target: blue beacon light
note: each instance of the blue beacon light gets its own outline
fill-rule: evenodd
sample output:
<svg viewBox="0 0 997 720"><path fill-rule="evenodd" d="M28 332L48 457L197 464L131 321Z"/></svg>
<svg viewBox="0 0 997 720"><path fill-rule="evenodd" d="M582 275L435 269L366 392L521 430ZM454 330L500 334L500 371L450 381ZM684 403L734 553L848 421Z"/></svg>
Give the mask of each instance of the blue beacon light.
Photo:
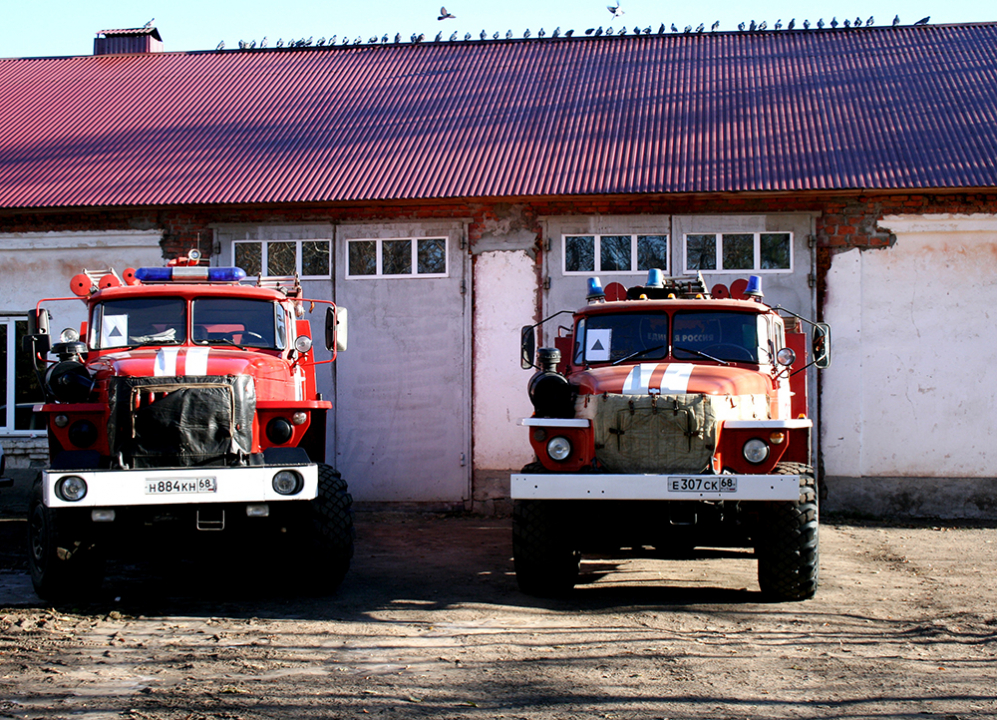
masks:
<svg viewBox="0 0 997 720"><path fill-rule="evenodd" d="M662 270L653 268L648 271L646 287L657 288L664 288L663 274Z"/></svg>
<svg viewBox="0 0 997 720"><path fill-rule="evenodd" d="M198 281L221 282L238 282L246 277L245 271L237 267L195 267L171 266L172 267L138 268L135 272L135 278L142 282Z"/></svg>
<svg viewBox="0 0 997 720"><path fill-rule="evenodd" d="M588 290L587 299L590 304L605 300L605 294L602 287L600 279L597 277L590 277L588 280Z"/></svg>
<svg viewBox="0 0 997 720"><path fill-rule="evenodd" d="M747 286L743 294L747 297L752 297L760 301L764 296L762 290L762 277L755 275L749 276L749 277Z"/></svg>

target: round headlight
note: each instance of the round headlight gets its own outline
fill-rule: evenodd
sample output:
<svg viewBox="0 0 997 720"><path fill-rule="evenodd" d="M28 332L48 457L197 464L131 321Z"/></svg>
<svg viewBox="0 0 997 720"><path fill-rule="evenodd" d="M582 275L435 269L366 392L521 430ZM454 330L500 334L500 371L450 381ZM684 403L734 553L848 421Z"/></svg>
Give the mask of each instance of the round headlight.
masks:
<svg viewBox="0 0 997 720"><path fill-rule="evenodd" d="M757 438L753 438L745 443L743 447L743 456L749 463L757 464L765 461L769 454L769 447L765 442Z"/></svg>
<svg viewBox="0 0 997 720"><path fill-rule="evenodd" d="M60 334L60 341L64 343L71 343L79 341L79 332L73 328L65 328Z"/></svg>
<svg viewBox="0 0 997 720"><path fill-rule="evenodd" d="M54 416L53 421L56 426L60 428L65 428L69 423L69 417L64 414L58 414Z"/></svg>
<svg viewBox="0 0 997 720"><path fill-rule="evenodd" d="M293 429L290 423L285 418L279 417L269 421L266 428L266 434L271 443L278 445L288 442L293 437Z"/></svg>
<svg viewBox="0 0 997 720"><path fill-rule="evenodd" d="M285 496L297 494L303 488L303 477L298 473L291 470L282 470L273 477L272 484L274 490L278 493Z"/></svg>
<svg viewBox="0 0 997 720"><path fill-rule="evenodd" d="M570 441L561 435L550 440L547 444L547 451L550 457L556 461L563 461L570 456L572 449Z"/></svg>
<svg viewBox="0 0 997 720"><path fill-rule="evenodd" d="M303 335L296 338L294 344L295 349L300 353L303 354L307 353L312 347L312 338Z"/></svg>
<svg viewBox="0 0 997 720"><path fill-rule="evenodd" d="M795 363L796 359L796 353L790 348L786 347L779 350L776 356L777 361L780 365L788 367Z"/></svg>
<svg viewBox="0 0 997 720"><path fill-rule="evenodd" d="M291 421L293 425L301 425L305 423L308 418L308 414L303 411L295 411L292 416Z"/></svg>
<svg viewBox="0 0 997 720"><path fill-rule="evenodd" d="M98 431L95 424L87 420L78 420L69 428L68 435L70 442L75 446L81 448L89 447L96 442L98 435Z"/></svg>
<svg viewBox="0 0 997 720"><path fill-rule="evenodd" d="M87 484L83 478L76 476L67 476L58 480L55 487L56 495L63 500L73 502L83 499L87 493Z"/></svg>

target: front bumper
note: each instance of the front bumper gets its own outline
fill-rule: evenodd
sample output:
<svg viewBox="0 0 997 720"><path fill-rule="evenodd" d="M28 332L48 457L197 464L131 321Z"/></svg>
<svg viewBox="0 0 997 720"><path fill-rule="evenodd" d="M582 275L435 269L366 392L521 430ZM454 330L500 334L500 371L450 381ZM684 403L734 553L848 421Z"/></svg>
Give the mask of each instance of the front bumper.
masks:
<svg viewBox="0 0 997 720"><path fill-rule="evenodd" d="M256 503L282 501L311 500L317 497L318 479L318 465L261 466L240 468L214 467L161 469L42 472L44 505L51 508L143 506L189 504ZM87 484L87 494L80 500L72 502L60 498L54 491L59 480L69 476L81 477ZM301 474L303 481L302 489L294 495L283 495L276 492L272 485L273 476L283 470L291 470ZM152 481L160 488L180 488L175 491L153 493L148 491ZM210 492L195 492L194 488L214 485L215 490ZM200 483L201 479L214 481Z"/></svg>
<svg viewBox="0 0 997 720"><path fill-rule="evenodd" d="M800 497L800 475L712 475L606 474L589 473L579 474L511 474L511 498L516 499L572 500L656 500L689 501L715 500L732 501L798 501Z"/></svg>

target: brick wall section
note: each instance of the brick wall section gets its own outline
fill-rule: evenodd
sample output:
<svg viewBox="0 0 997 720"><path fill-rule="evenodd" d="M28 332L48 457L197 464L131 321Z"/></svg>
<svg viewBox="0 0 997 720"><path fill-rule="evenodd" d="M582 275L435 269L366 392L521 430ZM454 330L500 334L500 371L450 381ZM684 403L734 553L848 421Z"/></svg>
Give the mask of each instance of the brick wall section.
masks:
<svg viewBox="0 0 997 720"><path fill-rule="evenodd" d="M17 212L0 210L0 233L56 230L163 229L163 249L168 257L185 253L201 239L201 251L208 251L212 223L282 223L413 220L462 217L471 219L468 236L472 244L489 228L501 223L512 230L525 230L541 234L540 217L545 215L708 214L746 214L808 211L821 213L817 221L819 295L823 290L823 280L833 253L855 247L874 249L891 245L896 239L878 225L884 214L952 214L997 213L997 189L983 192L956 192L912 194L791 194L712 196L640 196L480 201L384 202L330 206L200 207Z"/></svg>

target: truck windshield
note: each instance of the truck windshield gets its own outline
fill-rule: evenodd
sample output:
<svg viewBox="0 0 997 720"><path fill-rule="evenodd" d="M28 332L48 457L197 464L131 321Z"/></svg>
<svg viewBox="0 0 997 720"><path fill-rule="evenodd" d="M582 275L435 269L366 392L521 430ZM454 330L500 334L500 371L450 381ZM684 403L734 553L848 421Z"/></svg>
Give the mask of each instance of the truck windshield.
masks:
<svg viewBox="0 0 997 720"><path fill-rule="evenodd" d="M123 299L99 303L93 310L91 345L99 349L108 348L183 343L186 338L186 305L183 298L157 297Z"/></svg>
<svg viewBox="0 0 997 720"><path fill-rule="evenodd" d="M284 349L286 342L283 312L277 304L269 301L237 298L198 298L192 302L192 330L194 343L207 345L216 344L277 349Z"/></svg>
<svg viewBox="0 0 997 720"><path fill-rule="evenodd" d="M577 333L578 343L575 350L575 362L581 364L622 362L628 359L662 359L668 355L669 319L666 314L643 314L627 313L623 314L595 315L580 321Z"/></svg>
<svg viewBox="0 0 997 720"><path fill-rule="evenodd" d="M756 315L749 313L717 312L684 312L675 314L673 326L673 354L676 359L696 359L711 358L728 362L758 362L758 321Z"/></svg>

